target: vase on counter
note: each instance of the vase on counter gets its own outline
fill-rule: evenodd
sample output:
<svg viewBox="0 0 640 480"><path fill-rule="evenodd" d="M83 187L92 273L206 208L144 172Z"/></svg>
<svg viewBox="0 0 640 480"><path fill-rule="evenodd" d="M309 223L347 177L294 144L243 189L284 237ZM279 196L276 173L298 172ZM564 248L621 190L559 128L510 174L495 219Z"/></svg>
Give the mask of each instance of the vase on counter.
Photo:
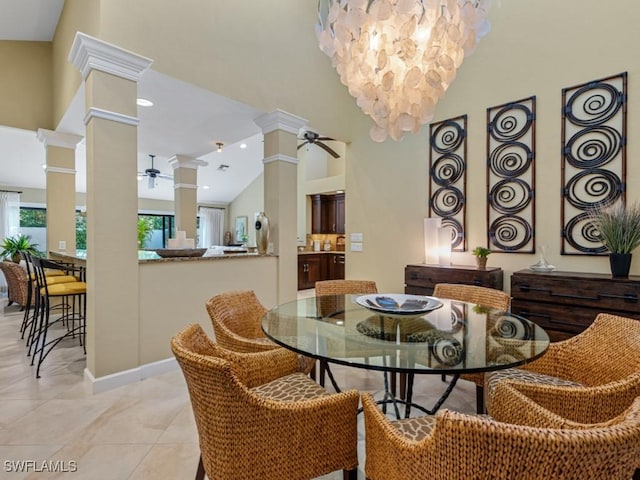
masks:
<svg viewBox="0 0 640 480"><path fill-rule="evenodd" d="M269 220L264 212L260 212L256 219L255 223L256 237L256 243L259 254L266 254L268 249L269 239Z"/></svg>

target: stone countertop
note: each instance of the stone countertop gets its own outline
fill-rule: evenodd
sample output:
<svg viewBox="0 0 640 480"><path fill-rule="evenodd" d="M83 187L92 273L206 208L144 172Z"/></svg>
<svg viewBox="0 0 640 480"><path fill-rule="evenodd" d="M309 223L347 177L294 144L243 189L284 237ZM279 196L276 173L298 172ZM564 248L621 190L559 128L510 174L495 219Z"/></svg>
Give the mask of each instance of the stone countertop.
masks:
<svg viewBox="0 0 640 480"><path fill-rule="evenodd" d="M138 263L157 263L192 261L206 261L223 259L236 258L275 257L276 255L269 254L263 255L255 253L214 254L206 255L199 257L176 257L162 258L152 251L138 251ZM50 252L54 257L83 262L86 261L86 251L78 251L75 256L67 252L51 251Z"/></svg>

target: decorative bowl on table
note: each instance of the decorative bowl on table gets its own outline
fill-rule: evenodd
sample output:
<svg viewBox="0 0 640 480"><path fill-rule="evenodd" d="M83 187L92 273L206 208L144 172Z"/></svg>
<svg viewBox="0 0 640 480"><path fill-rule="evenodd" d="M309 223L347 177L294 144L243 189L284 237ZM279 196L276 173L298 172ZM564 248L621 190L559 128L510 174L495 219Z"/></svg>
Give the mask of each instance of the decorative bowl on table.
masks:
<svg viewBox="0 0 640 480"><path fill-rule="evenodd" d="M443 306L442 302L432 297L418 295L402 294L369 294L360 296L355 299L356 303L374 312L392 315L412 315L417 316L439 308Z"/></svg>
<svg viewBox="0 0 640 480"><path fill-rule="evenodd" d="M164 248L162 249L155 249L155 251L159 256L163 258L182 257L202 257L207 250L207 248Z"/></svg>

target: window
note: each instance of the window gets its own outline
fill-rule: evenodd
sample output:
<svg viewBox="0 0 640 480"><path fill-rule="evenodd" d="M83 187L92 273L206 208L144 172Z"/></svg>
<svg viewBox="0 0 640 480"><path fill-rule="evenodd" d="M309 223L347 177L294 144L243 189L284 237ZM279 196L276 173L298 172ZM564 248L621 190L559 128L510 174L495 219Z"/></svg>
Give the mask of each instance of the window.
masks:
<svg viewBox="0 0 640 480"><path fill-rule="evenodd" d="M20 232L23 234L30 235L33 243L37 244L37 248L42 251L46 251L46 208L26 207L20 207Z"/></svg>
<svg viewBox="0 0 640 480"><path fill-rule="evenodd" d="M149 249L162 248L166 248L168 238L175 238L175 220L173 215L149 214L139 214L137 218L146 220L151 223L153 227L150 238L144 243L144 248Z"/></svg>

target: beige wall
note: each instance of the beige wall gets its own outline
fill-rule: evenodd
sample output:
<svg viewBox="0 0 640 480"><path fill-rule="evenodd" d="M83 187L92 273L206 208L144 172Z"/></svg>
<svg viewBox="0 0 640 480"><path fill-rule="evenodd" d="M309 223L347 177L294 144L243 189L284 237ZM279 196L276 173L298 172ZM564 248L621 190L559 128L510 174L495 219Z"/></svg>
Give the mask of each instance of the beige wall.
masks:
<svg viewBox="0 0 640 480"><path fill-rule="evenodd" d="M100 0L66 0L63 9L53 40L53 79L52 83L53 93L53 113L54 125L57 125L64 114L81 84L80 72L67 60L76 32L80 31L92 36L99 37Z"/></svg>
<svg viewBox="0 0 640 480"><path fill-rule="evenodd" d="M482 41L474 55L465 60L454 83L438 106L436 121L463 114L468 114L467 230L469 247L486 244L485 157L486 108L533 95L537 95L536 224L536 245L547 245L549 261L560 269L568 271L609 272L607 257L560 256L561 89L625 71L629 73L627 198L632 201L639 198L640 163L633 161L640 152L640 148L634 140L640 127L638 104L633 100L640 87L640 67L633 52L640 39L635 19L640 13L640 4L629 0L616 2L616 10L625 15L611 15L611 5L597 0L560 2L546 0L535 2L495 2L490 14L492 30ZM399 143L374 144L367 137L366 126L358 121L347 164L347 232L364 232L364 253L347 252L347 277L375 278L381 290L403 291L403 267L409 263L421 263L424 259L422 244L422 219L427 213L427 180L428 151L427 126L417 136L408 136ZM505 286L509 286L508 274L537 262L537 256L532 254L496 254L489 256L489 265L500 266L506 271ZM470 253L453 254L455 264L474 264ZM632 273L640 274L640 257L632 262Z"/></svg>
<svg viewBox="0 0 640 480"><path fill-rule="evenodd" d="M314 28L317 19L316 2L293 0L246 2L218 0L188 0L180 2L165 0L110 0L102 3L100 34L102 39L153 59L153 69L250 105L264 112L280 109L308 119L310 125L327 135L342 140L350 140L351 118L358 109L330 66L330 60L318 49ZM169 35L161 26L171 29Z"/></svg>
<svg viewBox="0 0 640 480"><path fill-rule="evenodd" d="M200 323L210 336L214 336L210 320L205 308L205 302L215 294L235 290L253 290L265 308L272 308L277 304L276 297L277 284L272 280L276 277L277 257L239 257L237 258L193 261L141 263L139 268L140 310L140 364L142 365L171 357L170 340L174 334L189 323Z"/></svg>
<svg viewBox="0 0 640 480"><path fill-rule="evenodd" d="M264 175L260 174L253 182L230 203L226 220L227 230L232 233L232 242L235 243L235 220L237 216L247 216L248 220L248 245L255 245L254 213L263 211L264 207ZM268 212L264 212L268 215Z"/></svg>
<svg viewBox="0 0 640 480"><path fill-rule="evenodd" d="M50 42L36 42L0 41L0 63L2 70L0 77L0 124L12 127L35 131L39 128L52 129L52 46Z"/></svg>

